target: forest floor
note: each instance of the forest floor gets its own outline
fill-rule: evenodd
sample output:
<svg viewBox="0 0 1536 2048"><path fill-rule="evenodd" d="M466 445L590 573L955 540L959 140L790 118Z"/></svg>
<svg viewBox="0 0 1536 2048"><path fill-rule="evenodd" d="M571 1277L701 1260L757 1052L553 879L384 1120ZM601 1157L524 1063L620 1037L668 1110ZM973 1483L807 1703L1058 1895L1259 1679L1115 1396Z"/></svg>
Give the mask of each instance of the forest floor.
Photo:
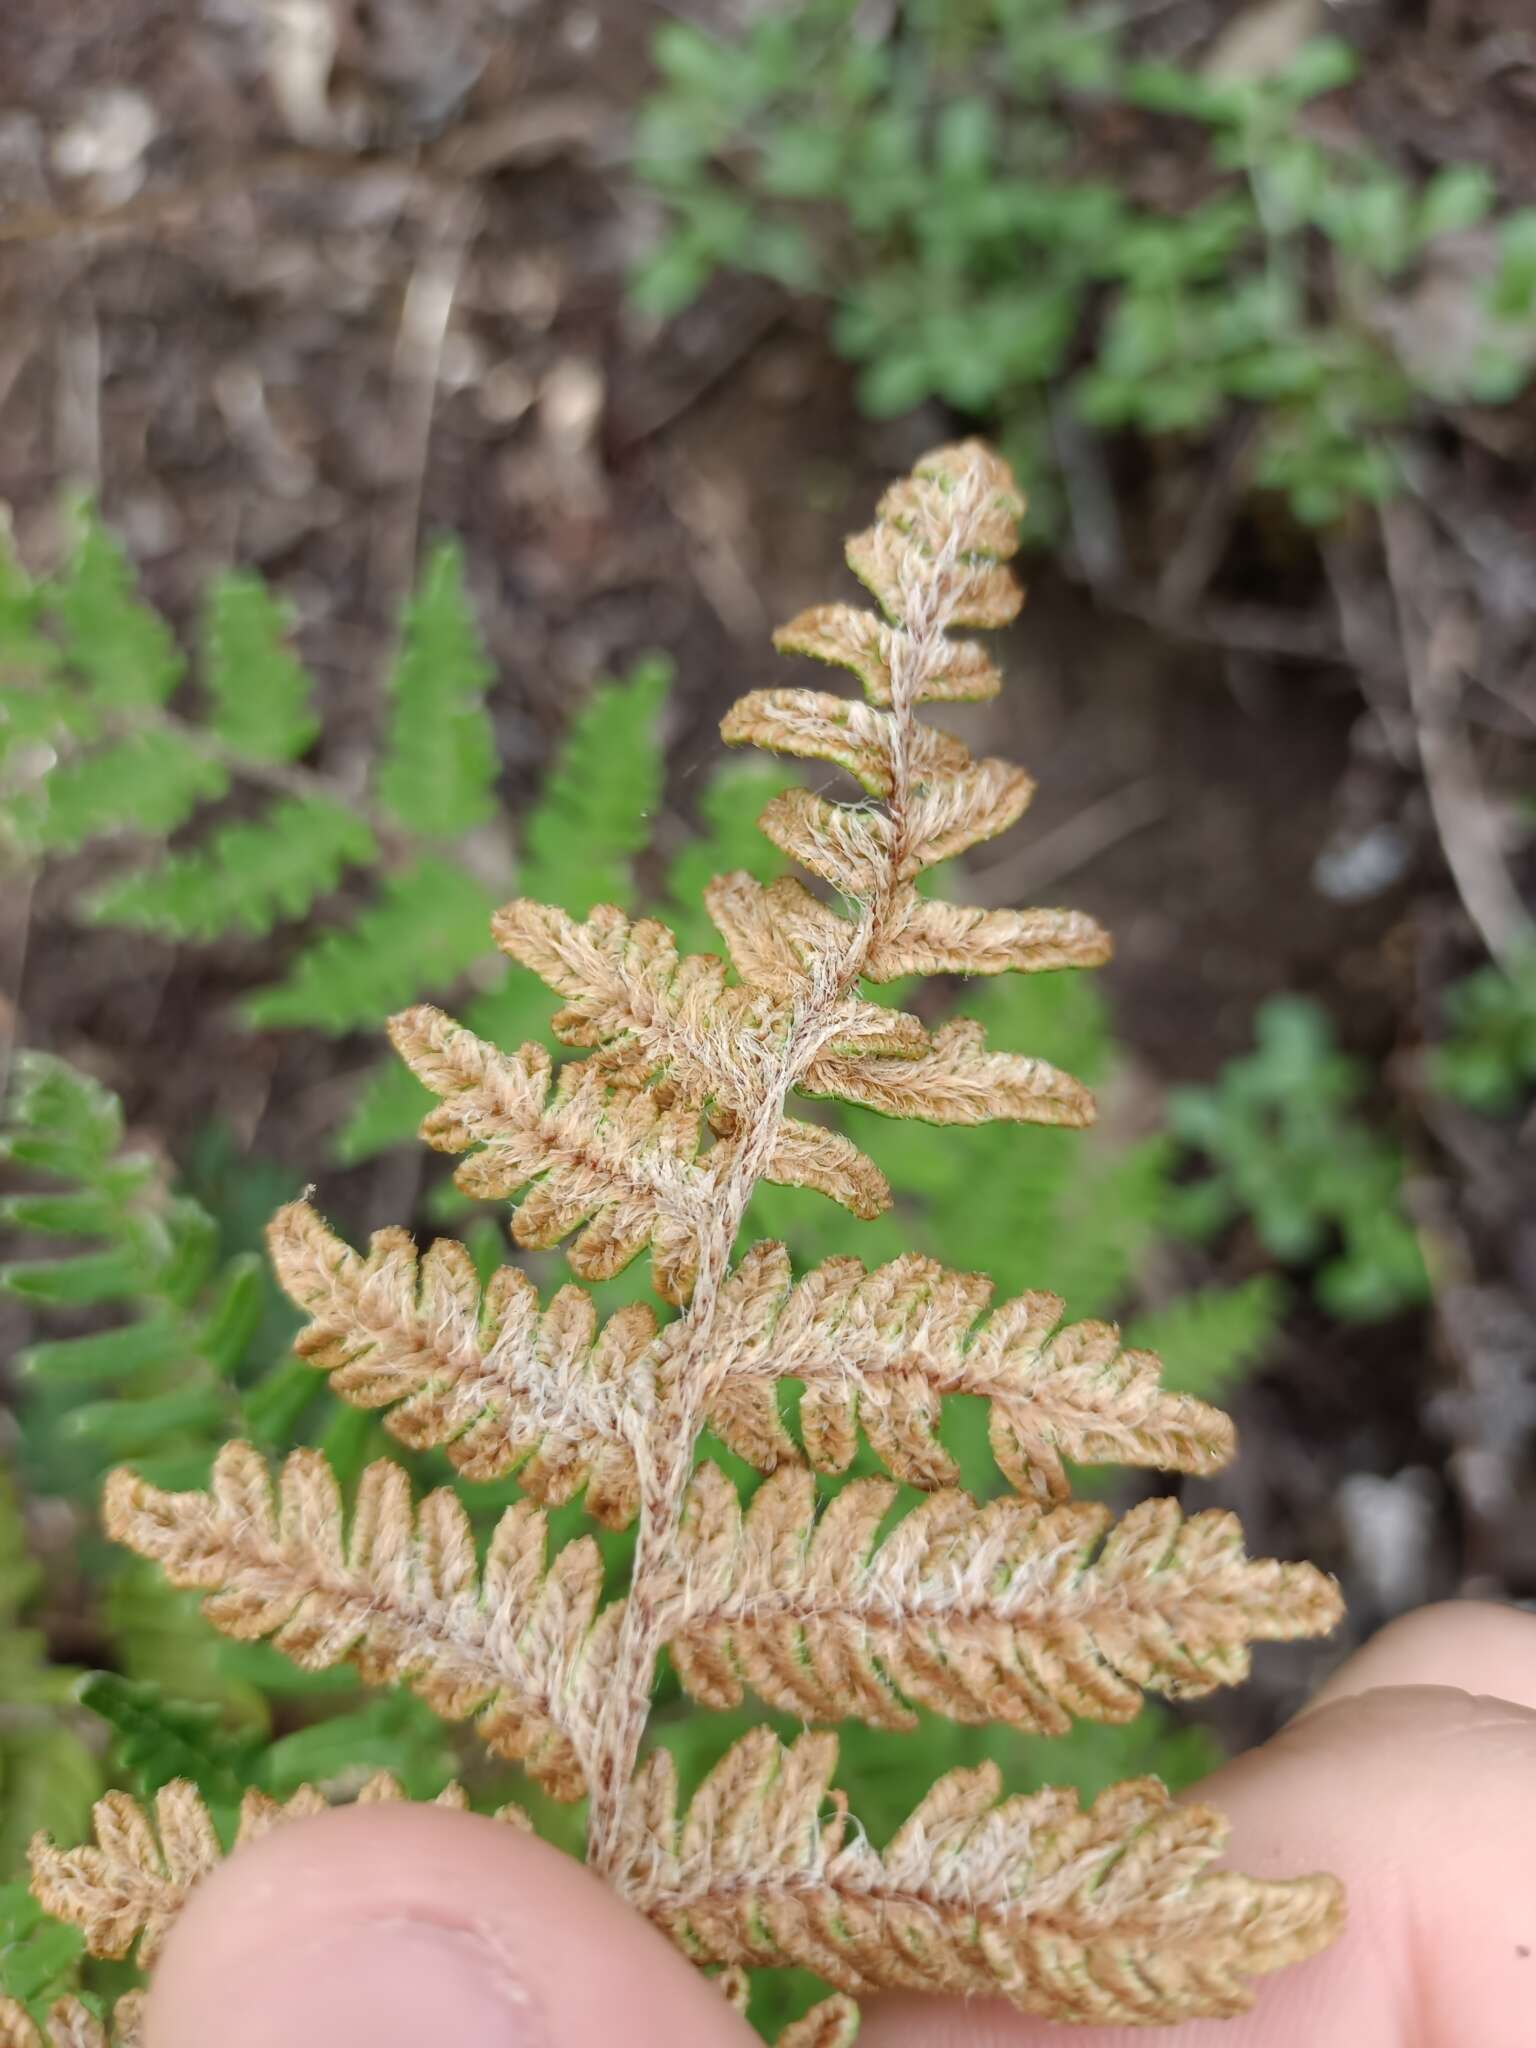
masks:
<svg viewBox="0 0 1536 2048"><path fill-rule="evenodd" d="M423 536L458 533L501 682L493 701L510 788L525 799L590 677L660 646L678 662L665 840L680 831L722 707L742 690L782 679L768 632L805 603L843 594L839 544L887 477L955 426L937 411L880 427L862 419L816 318L757 285L726 281L661 332L626 309L624 277L651 224L624 170L625 122L645 79L651 0L461 0L344 7L326 91L297 31L275 56L249 7L136 0L9 0L0 24L0 481L27 562L57 555L66 484L89 485L140 565L145 591L184 628L212 571L233 559L259 566L299 606L304 649L321 679L333 771L366 744L397 608ZM1416 1211L1455 1247L1434 1313L1358 1329L1299 1308L1268 1368L1240 1396L1245 1458L1227 1490L1258 1550L1315 1557L1347 1577L1362 1630L1390 1607L1467 1588L1536 1596L1536 1522L1516 1454L1493 1483L1487 1461L1536 1371L1536 1260L1529 1147L1425 1104L1418 1058L1435 989L1476 957L1414 765L1386 754L1337 601L1348 545L1326 575L1314 544L1288 530L1244 529L1193 595L1158 557L1165 505L1198 501L1212 480L1128 475L1121 526L1133 573L1111 588L1026 560L1031 602L1001 651L1011 687L975 730L1038 777L1037 807L984 877L989 900L1070 900L1110 925L1118 945L1106 986L1147 1117L1172 1082L1208 1080L1250 1041L1255 1006L1282 989L1316 996L1381 1078L1374 1107L1409 1147ZM273 948L174 949L68 922L62 880L49 876L0 923L22 1036L88 1064L125 1095L134 1124L176 1153L216 1120L253 1151L303 1171L322 1156L340 1088L370 1051L300 1034L253 1036L231 1020L232 1000L275 965ZM1418 10L1381 8L1383 35L1359 113L1377 131L1464 135L1455 67L1439 66ZM1384 822L1399 836L1396 879L1351 901L1319 886L1319 858ZM399 1215L398 1164L355 1172L342 1199L361 1228ZM1536 181L1530 109L1481 136L1517 185ZM1237 1695L1229 1733L1260 1733L1278 1694ZM1217 1260L1250 1271L1254 1249L1238 1237Z"/></svg>

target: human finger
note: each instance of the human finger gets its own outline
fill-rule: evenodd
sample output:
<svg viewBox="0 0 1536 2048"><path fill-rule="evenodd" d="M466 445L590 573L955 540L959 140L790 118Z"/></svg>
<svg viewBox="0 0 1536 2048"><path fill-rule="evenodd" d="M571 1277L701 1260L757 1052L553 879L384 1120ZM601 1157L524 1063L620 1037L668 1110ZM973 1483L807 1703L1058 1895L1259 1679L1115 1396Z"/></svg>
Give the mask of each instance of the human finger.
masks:
<svg viewBox="0 0 1536 2048"><path fill-rule="evenodd" d="M477 1816L406 1805L362 1805L297 1822L243 1849L199 1886L168 1939L147 2007L149 2048L417 2048L440 2041L462 2048L635 2048L752 2048L754 2037L716 1991L645 1921L576 1861L526 1835Z"/></svg>

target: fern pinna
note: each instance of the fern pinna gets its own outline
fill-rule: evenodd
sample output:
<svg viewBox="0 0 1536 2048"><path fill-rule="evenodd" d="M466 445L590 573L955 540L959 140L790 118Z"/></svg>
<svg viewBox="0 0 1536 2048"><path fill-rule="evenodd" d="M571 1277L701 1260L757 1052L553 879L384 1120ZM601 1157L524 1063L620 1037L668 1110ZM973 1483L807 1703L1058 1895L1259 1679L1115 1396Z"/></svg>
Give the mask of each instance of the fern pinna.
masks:
<svg viewBox="0 0 1536 2048"><path fill-rule="evenodd" d="M270 1231L278 1277L310 1320L298 1347L346 1401L379 1411L404 1446L442 1446L466 1481L517 1474L526 1497L504 1513L481 1563L466 1509L448 1489L413 1504L405 1471L387 1458L367 1468L350 1509L321 1452L295 1451L275 1480L254 1448L227 1445L206 1493L170 1493L125 1470L107 1485L108 1531L204 1599L215 1625L316 1667L350 1659L370 1682L405 1684L563 1798L588 1800L588 1859L738 2000L745 1969L802 1964L839 1988L793 2040L847 2040L854 1994L889 1986L1001 1996L1061 2020L1153 2023L1242 2010L1257 1975L1314 1953L1338 1928L1342 1899L1331 1877L1259 1882L1221 1869L1222 1817L1137 1779L1091 1803L1054 1789L1002 1800L992 1766L949 1772L878 1852L832 1788L836 1737L752 1729L680 1810L670 1755L642 1752L660 1652L696 1701L718 1709L750 1691L805 1720L903 1725L918 1707L1039 1732L1131 1718L1145 1693L1188 1698L1243 1677L1252 1643L1326 1632L1340 1611L1335 1587L1310 1565L1248 1560L1233 1516L1152 1499L1123 1517L1069 1498L1066 1459L1113 1460L1202 1474L1231 1454L1231 1426L1100 1325L1061 1327L1059 1302L1036 1293L989 1308L987 1282L909 1254L871 1271L842 1256L795 1274L781 1246L736 1242L760 1181L815 1189L863 1217L887 1208L891 1189L850 1137L790 1101L828 1099L937 1123L1089 1123L1085 1086L1041 1059L993 1050L975 1022L925 1023L864 995L865 982L1095 965L1109 952L1104 932L1072 911L967 910L920 893L921 873L1018 819L1032 785L917 716L926 703L993 695L999 671L959 629L1007 624L1021 600L1007 568L1021 502L998 458L972 442L934 452L891 490L848 554L881 610L818 606L780 632L778 645L853 670L867 701L797 687L753 692L727 715L725 738L847 768L866 794L846 804L794 786L768 803L763 831L827 889L726 873L706 893L730 956L681 955L667 927L600 904L584 917L522 899L496 913L497 942L562 997L556 1034L578 1053L555 1073L539 1045L506 1051L425 1006L394 1019L394 1045L436 1098L422 1136L453 1155L466 1192L513 1201L512 1236L530 1249L567 1239L578 1279L601 1280L647 1250L670 1323L631 1305L605 1323L575 1284L544 1303L519 1271L481 1280L463 1248L385 1231L356 1253L303 1202L281 1211ZM35 1849L38 1896L107 1953L165 1929L167 1885L212 1856L203 1832L191 1857L114 1807L90 1850ZM984 1397L1006 1493L982 1505L958 1490L936 1423L952 1393ZM594 1517L637 1530L627 1595L603 1604L600 1551L587 1535L548 1555L545 1508L582 1490ZM749 1501L697 1445L707 1425L765 1478ZM892 1474L817 1491L850 1464L860 1430ZM893 1528L897 1480L928 1492ZM804 1389L795 1432L780 1401L787 1382Z"/></svg>

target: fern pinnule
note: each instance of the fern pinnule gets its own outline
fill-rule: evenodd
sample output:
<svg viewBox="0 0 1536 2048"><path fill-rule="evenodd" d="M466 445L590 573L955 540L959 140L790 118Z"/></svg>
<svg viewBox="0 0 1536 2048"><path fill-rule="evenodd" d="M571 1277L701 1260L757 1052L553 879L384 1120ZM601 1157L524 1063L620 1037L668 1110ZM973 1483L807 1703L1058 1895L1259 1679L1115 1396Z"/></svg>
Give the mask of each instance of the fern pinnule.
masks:
<svg viewBox="0 0 1536 2048"><path fill-rule="evenodd" d="M643 1303L617 1310L599 1333L595 1308L581 1288L565 1287L541 1311L537 1290L521 1271L501 1266L484 1287L464 1246L441 1239L422 1257L405 1231L376 1232L365 1259L335 1236L306 1202L279 1210L267 1232L276 1278L311 1321L295 1342L296 1353L330 1376L331 1389L358 1408L387 1408L386 1428L410 1449L442 1446L457 1470L468 1480L492 1480L515 1470L522 1487L537 1499L555 1505L585 1486L587 1510L610 1527L625 1527L639 1506L635 1458L620 1424L629 1380L655 1341L656 1315Z"/></svg>
<svg viewBox="0 0 1536 2048"><path fill-rule="evenodd" d="M1339 1887L1326 1876L1261 1883L1214 1867L1226 1839L1220 1816L1138 1779L1081 1808L1072 1791L1005 1798L992 1766L945 1775L881 1853L855 1831L831 1782L837 1738L810 1732L787 1749L762 1725L731 1747L681 1814L669 1755L639 1761L662 1650L699 1702L732 1707L746 1692L808 1719L909 1726L916 1709L1056 1733L1075 1716L1128 1720L1145 1692L1188 1697L1243 1677L1253 1643L1324 1633L1339 1614L1334 1585L1313 1567L1247 1558L1235 1517L1153 1498L1122 1517L1068 1498L1070 1460L1214 1471L1234 1448L1228 1419L1161 1384L1158 1360L1100 1322L1063 1326L1060 1300L1034 1292L991 1308L988 1281L908 1253L875 1268L834 1257L796 1276L780 1244L737 1245L754 1190L764 1180L819 1190L864 1217L890 1205L885 1177L845 1133L797 1112L795 1098L830 1098L932 1123L1088 1123L1086 1086L1043 1059L993 1048L974 1019L939 1026L868 1000L865 980L1086 967L1108 957L1106 934L1073 910L968 910L922 894L921 873L1013 822L1030 798L1030 777L921 722L921 705L995 692L997 669L958 629L1007 622L1020 600L1006 566L1021 501L1004 464L972 442L936 451L890 491L848 555L884 616L837 604L801 614L778 643L857 673L866 704L802 688L752 692L725 719L726 739L835 765L863 786L849 805L797 786L770 797L762 828L826 888L732 870L705 892L730 958L687 953L660 921L518 899L496 914L496 941L561 997L562 1066L532 1042L508 1051L424 1005L392 1021L395 1048L438 1101L421 1128L474 1198L513 1198L512 1237L528 1249L567 1239L577 1275L601 1280L647 1250L672 1322L623 1309L604 1326L580 1289L562 1288L547 1305L510 1269L481 1282L465 1249L384 1232L353 1252L303 1203L280 1212L270 1237L280 1279L310 1320L299 1353L413 1449L442 1449L465 1481L511 1474L547 1503L581 1490L599 1520L636 1526L627 1593L603 1606L596 1540L578 1537L547 1561L545 1515L525 1500L503 1513L480 1569L465 1508L444 1490L413 1508L405 1473L387 1459L366 1470L348 1526L337 1481L316 1451L289 1457L278 1494L254 1451L226 1446L208 1493L168 1494L120 1472L107 1492L109 1531L203 1594L212 1621L315 1666L350 1659L368 1681L404 1683L566 1798L588 1796L588 1861L742 2003L745 1969L800 1964L837 1990L783 2038L787 2048L845 2048L856 2020L848 1995L888 1986L1004 1996L1031 2013L1106 2024L1168 2022L1241 2010L1259 1976L1322 1948L1340 1924ZM1004 1494L983 1504L960 1491L938 1424L953 1395L985 1398ZM695 1457L706 1426L767 1478L745 1509L724 1469ZM862 1434L892 1477L855 1479L819 1509L815 1474L846 1471ZM899 1481L927 1496L887 1534ZM780 1406L788 1382L802 1392L794 1430Z"/></svg>
<svg viewBox="0 0 1536 2048"><path fill-rule="evenodd" d="M55 2001L40 2029L21 2002L0 1997L0 2048L142 2048L144 2036L144 1996L133 1991L117 1999L113 2009L110 2028L80 2000L72 1996Z"/></svg>
<svg viewBox="0 0 1536 2048"><path fill-rule="evenodd" d="M452 1492L439 1489L413 1509L407 1475L387 1459L365 1469L346 1530L339 1486L321 1453L302 1450L289 1454L275 1490L263 1459L246 1444L231 1443L220 1452L208 1493L167 1494L121 1469L107 1483L102 1516L110 1537L159 1564L171 1584L205 1592L204 1611L219 1629L243 1641L267 1638L306 1670L352 1661L369 1683L405 1683L447 1720L473 1717L484 1742L498 1755L522 1761L555 1798L574 1799L586 1789L574 1740L589 1724L612 1658L621 1607L597 1611L603 1568L593 1539L566 1544L547 1568L545 1516L525 1502L505 1511L480 1572L467 1513Z"/></svg>
<svg viewBox="0 0 1536 2048"><path fill-rule="evenodd" d="M1213 1509L1186 1519L1172 1500L1148 1500L1116 1524L1100 1503L1071 1503L1044 1514L1008 1496L979 1507L958 1489L931 1494L880 1542L878 1534L897 1497L894 1483L868 1477L848 1485L818 1516L811 1474L784 1467L764 1484L744 1514L735 1488L719 1467L705 1462L694 1475L671 1583L657 1590L683 1619L667 1646L684 1688L710 1708L735 1707L748 1687L773 1706L808 1720L859 1719L881 1727L914 1727L913 1704L976 1725L1003 1722L1034 1733L1065 1734L1074 1718L1126 1722L1140 1711L1143 1690L1172 1698L1193 1698L1246 1677L1251 1642L1308 1636L1332 1625L1340 1608L1333 1584L1310 1565L1248 1560L1235 1516Z"/></svg>
<svg viewBox="0 0 1536 2048"><path fill-rule="evenodd" d="M618 1888L701 1964L805 1967L852 1994L895 1987L964 1996L1001 1995L1026 2012L1102 2025L1159 2023L1193 2012L1215 2017L1244 2010L1252 2000L1247 1976L1304 1959L1331 1940L1339 1925L1340 1888L1327 1876L1271 1884L1211 1868L1225 1848L1226 1824L1210 1807L1176 1804L1156 1779L1130 1780L1081 1810L1075 1791L1054 1789L1002 1801L996 1765L953 1771L937 1782L882 1853L857 1834L831 1787L836 1738L808 1733L787 1748L761 1727L738 1741L679 1816L673 1760L660 1750L640 1769L626 1805L615 1862Z"/></svg>

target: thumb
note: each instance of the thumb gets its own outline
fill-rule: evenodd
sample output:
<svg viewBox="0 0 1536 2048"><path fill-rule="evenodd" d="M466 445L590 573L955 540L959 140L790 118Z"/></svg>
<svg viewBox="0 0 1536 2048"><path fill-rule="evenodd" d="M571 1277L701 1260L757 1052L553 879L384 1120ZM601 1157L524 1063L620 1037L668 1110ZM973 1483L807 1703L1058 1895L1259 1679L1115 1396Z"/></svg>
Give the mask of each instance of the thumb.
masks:
<svg viewBox="0 0 1536 2048"><path fill-rule="evenodd" d="M671 1949L664 1938L572 1859L522 1833L475 1816L422 1806L353 1806L286 1827L240 1851L198 1888L166 1943L148 2006L145 2048L397 2048L442 2040L461 2048L670 2048L681 2040L707 2048L752 2048L754 2038L717 1992Z"/></svg>

